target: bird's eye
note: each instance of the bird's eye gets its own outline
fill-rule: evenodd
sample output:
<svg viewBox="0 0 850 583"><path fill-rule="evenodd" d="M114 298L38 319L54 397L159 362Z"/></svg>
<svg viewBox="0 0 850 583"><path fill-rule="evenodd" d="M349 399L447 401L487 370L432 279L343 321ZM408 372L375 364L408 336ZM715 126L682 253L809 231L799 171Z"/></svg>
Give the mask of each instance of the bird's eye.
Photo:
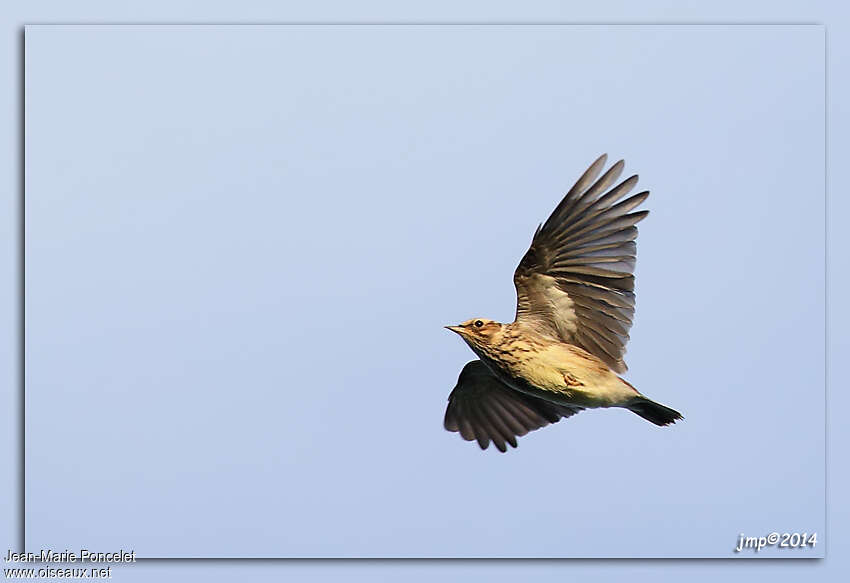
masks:
<svg viewBox="0 0 850 583"><path fill-rule="evenodd" d="M477 320L474 322L474 326L478 328L482 327L483 326L483 322L481 320Z"/></svg>

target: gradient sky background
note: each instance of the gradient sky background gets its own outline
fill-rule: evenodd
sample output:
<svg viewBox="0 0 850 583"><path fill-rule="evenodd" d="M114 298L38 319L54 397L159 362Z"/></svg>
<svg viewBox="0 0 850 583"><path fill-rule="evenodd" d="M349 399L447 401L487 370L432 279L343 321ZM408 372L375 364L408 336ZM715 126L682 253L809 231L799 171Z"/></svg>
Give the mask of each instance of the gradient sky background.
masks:
<svg viewBox="0 0 850 583"><path fill-rule="evenodd" d="M60 27L30 27L26 34L27 548L134 548L141 556L730 556L739 534L824 530L823 28L814 27ZM483 452L440 428L445 399L470 351L441 326L478 315L509 321L515 307L511 275L533 232L588 163L604 150L641 174L652 215L641 225L637 274L638 309L628 354L629 380L651 397L683 411L686 422L661 430L624 411L591 411L522 439L516 452Z"/></svg>

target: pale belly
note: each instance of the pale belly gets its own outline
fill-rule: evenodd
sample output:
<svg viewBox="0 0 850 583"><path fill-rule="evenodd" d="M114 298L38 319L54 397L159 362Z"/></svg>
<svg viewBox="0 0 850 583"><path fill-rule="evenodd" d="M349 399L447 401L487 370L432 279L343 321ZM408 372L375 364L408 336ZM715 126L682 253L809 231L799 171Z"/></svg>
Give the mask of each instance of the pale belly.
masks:
<svg viewBox="0 0 850 583"><path fill-rule="evenodd" d="M532 354L515 363L498 363L479 353L482 360L499 379L516 390L559 404L576 405L587 408L620 406L627 403L640 393L622 380L603 363L579 348L566 344L556 344Z"/></svg>

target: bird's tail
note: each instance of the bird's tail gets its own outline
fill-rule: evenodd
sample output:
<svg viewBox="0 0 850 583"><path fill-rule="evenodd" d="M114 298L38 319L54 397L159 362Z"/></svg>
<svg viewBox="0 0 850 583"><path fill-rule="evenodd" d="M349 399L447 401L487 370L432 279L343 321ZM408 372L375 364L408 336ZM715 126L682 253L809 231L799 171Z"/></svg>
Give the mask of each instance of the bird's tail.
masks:
<svg viewBox="0 0 850 583"><path fill-rule="evenodd" d="M680 413L670 408L653 401L645 397L641 396L634 399L627 407L627 408L641 417L659 426L665 426L683 418Z"/></svg>

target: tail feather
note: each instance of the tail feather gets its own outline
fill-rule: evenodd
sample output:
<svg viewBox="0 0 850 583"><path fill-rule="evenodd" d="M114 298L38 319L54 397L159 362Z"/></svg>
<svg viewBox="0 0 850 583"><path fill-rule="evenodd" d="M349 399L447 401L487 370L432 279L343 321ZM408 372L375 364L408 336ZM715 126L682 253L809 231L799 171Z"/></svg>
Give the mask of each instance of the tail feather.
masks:
<svg viewBox="0 0 850 583"><path fill-rule="evenodd" d="M627 408L641 417L659 426L665 426L684 418L679 412L644 397L639 397L632 402Z"/></svg>

